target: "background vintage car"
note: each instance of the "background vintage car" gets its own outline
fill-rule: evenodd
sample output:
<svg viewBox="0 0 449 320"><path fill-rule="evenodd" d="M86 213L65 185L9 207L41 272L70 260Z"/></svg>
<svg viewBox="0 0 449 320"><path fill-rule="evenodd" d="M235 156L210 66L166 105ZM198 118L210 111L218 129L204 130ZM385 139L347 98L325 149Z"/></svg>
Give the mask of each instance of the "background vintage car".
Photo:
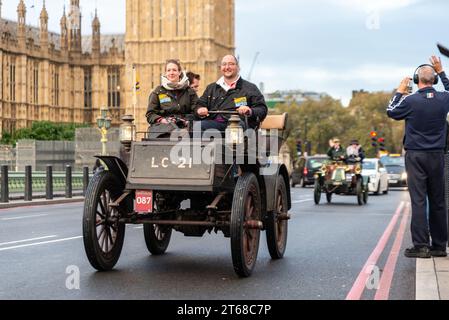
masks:
<svg viewBox="0 0 449 320"><path fill-rule="evenodd" d="M376 194L387 194L389 190L389 179L387 171L379 159L365 159L363 162L363 168L362 175L369 177L369 182L368 186L369 188L369 192L373 192Z"/></svg>
<svg viewBox="0 0 449 320"><path fill-rule="evenodd" d="M405 166L405 160L403 156L399 155L391 155L380 158L382 163L387 170L389 177L389 183L390 187L407 187L407 174Z"/></svg>

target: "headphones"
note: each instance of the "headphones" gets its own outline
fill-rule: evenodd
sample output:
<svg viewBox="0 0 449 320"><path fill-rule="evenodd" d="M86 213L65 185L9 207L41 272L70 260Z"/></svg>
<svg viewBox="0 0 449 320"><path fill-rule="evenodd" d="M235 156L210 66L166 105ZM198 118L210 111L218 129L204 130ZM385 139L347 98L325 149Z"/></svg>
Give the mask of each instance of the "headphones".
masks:
<svg viewBox="0 0 449 320"><path fill-rule="evenodd" d="M419 84L419 75L418 73L421 68L426 66L431 67L434 71L435 80L434 81L434 85L437 85L439 81L439 78L437 73L432 65L428 64L423 64L419 66L418 67L414 73L413 80L415 84Z"/></svg>

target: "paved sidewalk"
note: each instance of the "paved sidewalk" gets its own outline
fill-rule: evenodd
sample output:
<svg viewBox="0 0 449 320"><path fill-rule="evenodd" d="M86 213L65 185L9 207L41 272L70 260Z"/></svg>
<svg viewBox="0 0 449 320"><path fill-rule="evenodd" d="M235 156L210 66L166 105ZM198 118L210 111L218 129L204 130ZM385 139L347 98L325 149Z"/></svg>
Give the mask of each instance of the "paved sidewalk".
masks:
<svg viewBox="0 0 449 320"><path fill-rule="evenodd" d="M417 259L416 266L416 300L449 300L449 257L444 258Z"/></svg>
<svg viewBox="0 0 449 320"><path fill-rule="evenodd" d="M37 199L32 201L16 200L11 201L8 203L0 203L0 210L3 209L16 208L21 207L36 206L51 205L60 204L71 203L80 202L84 201L84 197L77 196L72 197L74 198L56 198L52 200L41 199Z"/></svg>

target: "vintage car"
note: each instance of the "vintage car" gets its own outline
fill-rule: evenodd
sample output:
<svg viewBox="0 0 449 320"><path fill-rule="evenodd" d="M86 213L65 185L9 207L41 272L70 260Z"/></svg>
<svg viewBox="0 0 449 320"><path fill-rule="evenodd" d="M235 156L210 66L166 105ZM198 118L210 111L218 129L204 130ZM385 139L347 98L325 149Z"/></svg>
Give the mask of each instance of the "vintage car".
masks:
<svg viewBox="0 0 449 320"><path fill-rule="evenodd" d="M357 195L357 204L362 205L367 204L368 200L368 187L369 177L362 177L362 166L361 162L349 164L344 161L333 161L329 160L322 164L321 169L317 172L315 177L314 198L315 204L319 205L321 198L321 194L325 192L328 203L332 203L332 194L343 195Z"/></svg>
<svg viewBox="0 0 449 320"><path fill-rule="evenodd" d="M125 116L121 129L121 139L123 150L120 157L98 156L105 165L105 170L99 171L90 182L85 199L83 222L84 245L88 260L96 270L105 271L113 269L120 256L124 240L126 224L144 224L143 232L148 251L154 255L163 255L167 250L173 229L190 237L201 237L207 232L221 232L230 239L233 267L238 276L247 277L251 275L257 259L261 231L266 231L266 239L270 255L274 259L282 259L286 250L289 213L291 202L289 176L286 167L278 161L277 149L271 152L285 138L287 114L268 116L258 129L255 143L249 142L243 131L238 114L232 113L225 136L221 138L207 139L194 133L178 139L166 138L149 139L147 134L139 141L135 141L136 134L132 116ZM195 150L209 154L211 161L194 161ZM173 158L173 152L177 148L192 154ZM180 206L186 200L190 200L190 209ZM257 150L256 157L249 149ZM239 154L238 150L243 150L243 157ZM231 161L222 161L227 156Z"/></svg>

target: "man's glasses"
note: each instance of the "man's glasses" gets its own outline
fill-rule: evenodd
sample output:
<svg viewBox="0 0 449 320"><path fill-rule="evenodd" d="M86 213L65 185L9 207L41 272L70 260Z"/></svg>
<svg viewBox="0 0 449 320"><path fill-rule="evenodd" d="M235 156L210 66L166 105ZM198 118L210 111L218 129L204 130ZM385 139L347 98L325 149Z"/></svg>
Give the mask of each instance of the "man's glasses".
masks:
<svg viewBox="0 0 449 320"><path fill-rule="evenodd" d="M236 66L236 63L232 62L228 63L222 63L221 66L224 67L228 66L232 67Z"/></svg>

